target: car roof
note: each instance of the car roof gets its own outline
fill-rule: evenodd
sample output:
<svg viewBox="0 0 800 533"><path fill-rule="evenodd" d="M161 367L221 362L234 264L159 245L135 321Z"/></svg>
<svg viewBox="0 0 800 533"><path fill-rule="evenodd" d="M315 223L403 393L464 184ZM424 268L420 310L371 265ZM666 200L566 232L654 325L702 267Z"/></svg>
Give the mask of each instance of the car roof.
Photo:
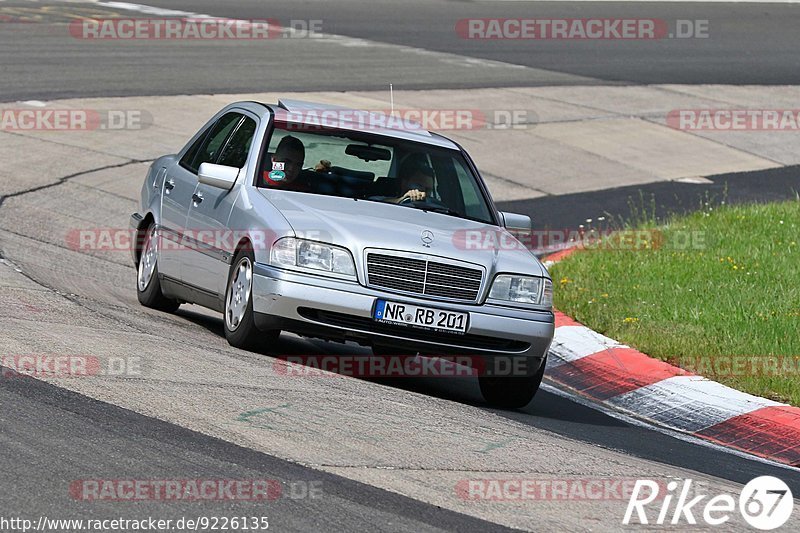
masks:
<svg viewBox="0 0 800 533"><path fill-rule="evenodd" d="M382 136L403 139L456 150L461 149L457 144L443 136L426 130L418 123L380 111L361 110L332 104L290 99L282 99L276 104L259 104L271 110L277 120L298 125L319 126L348 131L367 132Z"/></svg>

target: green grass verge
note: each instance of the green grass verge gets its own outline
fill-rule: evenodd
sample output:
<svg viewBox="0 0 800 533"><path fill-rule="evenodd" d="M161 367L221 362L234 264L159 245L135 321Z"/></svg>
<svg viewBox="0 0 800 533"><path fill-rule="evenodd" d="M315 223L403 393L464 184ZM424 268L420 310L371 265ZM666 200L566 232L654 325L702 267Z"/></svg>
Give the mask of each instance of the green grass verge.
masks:
<svg viewBox="0 0 800 533"><path fill-rule="evenodd" d="M800 200L781 203L718 207L675 218L662 225L640 224L634 229L655 229L661 246L638 249L608 249L588 247L552 267L556 308L591 328L654 357L673 363L743 391L800 406Z"/></svg>

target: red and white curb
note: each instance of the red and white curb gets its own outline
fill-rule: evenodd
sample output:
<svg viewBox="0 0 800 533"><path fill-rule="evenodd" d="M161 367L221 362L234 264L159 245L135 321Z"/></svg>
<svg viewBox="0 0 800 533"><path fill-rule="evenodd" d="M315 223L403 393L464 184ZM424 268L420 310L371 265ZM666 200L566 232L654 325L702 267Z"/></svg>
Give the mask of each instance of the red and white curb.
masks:
<svg viewBox="0 0 800 533"><path fill-rule="evenodd" d="M653 358L594 331L560 312L556 312L556 328L548 359L546 376L549 381L572 390L581 396L615 410L663 427L682 432L723 446L800 468L800 409L739 391Z"/></svg>

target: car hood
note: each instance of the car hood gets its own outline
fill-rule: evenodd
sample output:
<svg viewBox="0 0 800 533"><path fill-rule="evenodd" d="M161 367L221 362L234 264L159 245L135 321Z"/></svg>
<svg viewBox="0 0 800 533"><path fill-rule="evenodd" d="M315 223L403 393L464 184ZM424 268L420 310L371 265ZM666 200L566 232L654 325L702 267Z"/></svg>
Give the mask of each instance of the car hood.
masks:
<svg viewBox="0 0 800 533"><path fill-rule="evenodd" d="M260 189L261 193L277 208L290 224L298 237L339 245L350 249L359 265L365 248L396 250L441 257L482 265L490 275L501 272L514 272L531 275L549 276L540 262L503 228L483 223L417 209L378 202L295 192ZM423 232L431 232L425 237L434 237L427 247L423 241Z"/></svg>

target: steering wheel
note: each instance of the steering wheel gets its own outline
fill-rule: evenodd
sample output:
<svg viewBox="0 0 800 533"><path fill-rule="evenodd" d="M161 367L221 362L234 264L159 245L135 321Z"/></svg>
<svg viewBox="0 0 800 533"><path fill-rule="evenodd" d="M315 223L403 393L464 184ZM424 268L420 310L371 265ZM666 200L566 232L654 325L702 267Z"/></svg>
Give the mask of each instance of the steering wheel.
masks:
<svg viewBox="0 0 800 533"><path fill-rule="evenodd" d="M417 204L421 207L428 206L446 208L450 209L447 205L438 199L433 197L427 197L423 200L413 200L408 197L402 200L398 205L411 204Z"/></svg>

